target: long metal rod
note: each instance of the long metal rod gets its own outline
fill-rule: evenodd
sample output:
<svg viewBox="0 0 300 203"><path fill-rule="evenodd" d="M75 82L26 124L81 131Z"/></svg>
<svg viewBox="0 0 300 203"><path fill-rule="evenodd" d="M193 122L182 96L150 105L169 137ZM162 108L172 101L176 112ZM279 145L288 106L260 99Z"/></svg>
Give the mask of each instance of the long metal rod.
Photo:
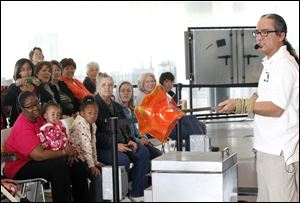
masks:
<svg viewBox="0 0 300 203"><path fill-rule="evenodd" d="M113 154L112 159L113 157L112 166L113 184L113 202L119 202L119 181L118 176L119 178L118 169L118 148L117 137L118 121L118 117L114 117L110 118L110 124L112 136L112 150Z"/></svg>
<svg viewBox="0 0 300 203"><path fill-rule="evenodd" d="M181 119L180 119L176 127L177 133L176 131L177 135L177 141L176 143L177 151L182 151L182 143L181 128ZM181 83L178 83L178 88L175 90L177 90L176 94L178 95L178 101L182 100L181 99Z"/></svg>
<svg viewBox="0 0 300 203"><path fill-rule="evenodd" d="M181 84L181 87L184 88L190 88L188 87L195 88L214 88L223 87L227 88L232 87L257 87L258 85L258 83L248 83L242 84L243 83L239 84ZM179 84L174 84L174 88L175 87Z"/></svg>
<svg viewBox="0 0 300 203"><path fill-rule="evenodd" d="M216 107L204 107L191 109L187 109L181 110L184 112L190 112L205 111L215 111L219 109L221 107L214 106Z"/></svg>

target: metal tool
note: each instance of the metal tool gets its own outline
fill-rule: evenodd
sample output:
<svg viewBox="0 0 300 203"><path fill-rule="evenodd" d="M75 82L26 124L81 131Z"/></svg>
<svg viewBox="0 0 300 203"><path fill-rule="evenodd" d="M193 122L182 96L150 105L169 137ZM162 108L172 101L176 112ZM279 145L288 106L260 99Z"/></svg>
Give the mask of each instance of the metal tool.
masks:
<svg viewBox="0 0 300 203"><path fill-rule="evenodd" d="M186 112L190 112L205 111L216 111L222 108L218 106L213 106L215 107L205 107L190 109L185 109L181 111Z"/></svg>

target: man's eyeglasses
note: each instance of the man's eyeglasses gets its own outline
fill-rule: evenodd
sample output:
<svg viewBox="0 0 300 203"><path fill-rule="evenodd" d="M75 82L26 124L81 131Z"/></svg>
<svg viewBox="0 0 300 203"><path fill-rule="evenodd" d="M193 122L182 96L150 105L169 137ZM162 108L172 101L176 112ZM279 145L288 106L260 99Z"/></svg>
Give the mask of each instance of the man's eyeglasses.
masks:
<svg viewBox="0 0 300 203"><path fill-rule="evenodd" d="M257 30L253 32L253 37L257 37L259 35L262 37L267 37L269 33L276 32L280 32L277 30L263 30L259 31Z"/></svg>

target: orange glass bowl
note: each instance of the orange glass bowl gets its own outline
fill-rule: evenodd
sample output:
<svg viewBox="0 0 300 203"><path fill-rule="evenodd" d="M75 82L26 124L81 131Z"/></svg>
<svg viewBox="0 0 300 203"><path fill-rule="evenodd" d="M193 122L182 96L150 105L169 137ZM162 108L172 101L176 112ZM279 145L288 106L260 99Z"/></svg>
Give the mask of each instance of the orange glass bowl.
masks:
<svg viewBox="0 0 300 203"><path fill-rule="evenodd" d="M185 115L176 105L173 99L171 98L159 83L155 88L150 94L146 95L140 105L141 106L136 106L135 111L139 126L140 133L143 135L145 134L149 134L164 143L168 140L170 134L177 123L179 119Z"/></svg>

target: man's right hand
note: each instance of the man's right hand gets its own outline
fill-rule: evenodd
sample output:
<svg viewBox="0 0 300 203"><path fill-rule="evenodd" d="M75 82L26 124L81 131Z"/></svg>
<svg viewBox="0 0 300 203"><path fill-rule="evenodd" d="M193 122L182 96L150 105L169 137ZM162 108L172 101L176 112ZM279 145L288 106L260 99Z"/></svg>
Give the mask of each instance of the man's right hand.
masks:
<svg viewBox="0 0 300 203"><path fill-rule="evenodd" d="M234 112L236 108L236 104L235 99L228 99L218 104L218 108L219 107L221 108L217 111L219 112L224 113L229 113Z"/></svg>

